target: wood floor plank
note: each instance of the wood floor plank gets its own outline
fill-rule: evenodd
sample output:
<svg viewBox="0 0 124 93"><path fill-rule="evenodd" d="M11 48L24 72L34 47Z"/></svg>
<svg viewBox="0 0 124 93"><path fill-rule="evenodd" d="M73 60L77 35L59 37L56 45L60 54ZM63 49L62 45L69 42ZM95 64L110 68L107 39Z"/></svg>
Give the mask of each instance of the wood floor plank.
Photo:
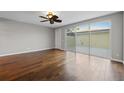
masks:
<svg viewBox="0 0 124 93"><path fill-rule="evenodd" d="M87 55L76 53L76 54L72 52L66 52L61 50L55 49L49 49L51 50L40 51L28 53L26 53L14 55L2 57L0 57L0 80L12 80L27 81L25 80L31 81L33 80L38 81L42 80L53 81L51 80L58 81L64 81L83 80L88 81L93 80L91 81L115 80L124 80L124 65L120 63L114 62L112 62L109 60L93 56L90 57Z"/></svg>

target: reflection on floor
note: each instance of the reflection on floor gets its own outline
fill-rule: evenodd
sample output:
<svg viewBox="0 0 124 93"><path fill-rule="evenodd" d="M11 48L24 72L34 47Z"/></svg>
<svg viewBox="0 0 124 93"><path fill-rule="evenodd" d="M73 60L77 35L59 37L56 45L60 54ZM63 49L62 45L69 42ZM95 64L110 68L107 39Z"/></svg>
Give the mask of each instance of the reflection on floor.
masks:
<svg viewBox="0 0 124 93"><path fill-rule="evenodd" d="M115 62L112 62L108 60L101 58L95 57L93 56L89 58L89 56L81 54L77 54L70 52L66 52L59 50L55 49L51 49L51 50L35 52L22 54L15 55L3 57L0 57L0 80L67 80L91 80L124 80L124 68L123 64Z"/></svg>
<svg viewBox="0 0 124 93"><path fill-rule="evenodd" d="M79 68L77 68L77 73L79 73L79 78L77 75L78 79L79 80L124 80L124 65L122 63L112 62L110 60L106 59L93 56L89 57L88 55L78 54L77 53L76 59L76 63Z"/></svg>
<svg viewBox="0 0 124 93"><path fill-rule="evenodd" d="M79 47L80 46L76 47L76 51L80 53L83 53L83 54L89 54L89 51L90 51L90 54L95 56L99 56L99 57L110 58L110 49L109 48L89 48L89 47ZM91 49L89 50L89 49Z"/></svg>

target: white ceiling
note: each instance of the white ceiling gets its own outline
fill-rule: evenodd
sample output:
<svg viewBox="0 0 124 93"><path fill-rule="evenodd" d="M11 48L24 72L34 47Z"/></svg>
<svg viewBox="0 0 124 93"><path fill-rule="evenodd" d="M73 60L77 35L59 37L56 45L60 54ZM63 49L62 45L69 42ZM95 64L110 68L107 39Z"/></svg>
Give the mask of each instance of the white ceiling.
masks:
<svg viewBox="0 0 124 93"><path fill-rule="evenodd" d="M55 28L70 24L78 22L85 20L90 19L101 16L106 15L113 13L115 13L115 11L60 11L58 12L59 14L60 19L62 19L62 23L56 23L51 25L49 22L46 22L42 23L39 21L43 20L37 16L44 15L42 12L36 11L0 11L0 17L2 17L13 20L18 21L24 22L27 23L31 23L44 26L48 27Z"/></svg>

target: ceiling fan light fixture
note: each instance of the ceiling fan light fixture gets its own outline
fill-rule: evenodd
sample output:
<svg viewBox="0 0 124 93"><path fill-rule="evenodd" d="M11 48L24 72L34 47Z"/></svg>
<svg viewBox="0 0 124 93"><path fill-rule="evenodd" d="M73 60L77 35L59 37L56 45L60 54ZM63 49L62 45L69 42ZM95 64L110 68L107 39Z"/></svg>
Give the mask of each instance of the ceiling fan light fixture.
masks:
<svg viewBox="0 0 124 93"><path fill-rule="evenodd" d="M48 12L47 16L48 18L52 18L54 14L52 13L54 12Z"/></svg>
<svg viewBox="0 0 124 93"><path fill-rule="evenodd" d="M48 11L46 15L47 16L38 16L41 18L46 19L39 22L44 22L49 21L51 23L49 24L54 24L54 22L61 23L63 21L59 19L58 15L56 15L56 13L52 11Z"/></svg>
<svg viewBox="0 0 124 93"><path fill-rule="evenodd" d="M41 11L40 14L45 16L51 12L54 16L55 15L60 16L61 12L59 11L54 11L50 10L48 11Z"/></svg>

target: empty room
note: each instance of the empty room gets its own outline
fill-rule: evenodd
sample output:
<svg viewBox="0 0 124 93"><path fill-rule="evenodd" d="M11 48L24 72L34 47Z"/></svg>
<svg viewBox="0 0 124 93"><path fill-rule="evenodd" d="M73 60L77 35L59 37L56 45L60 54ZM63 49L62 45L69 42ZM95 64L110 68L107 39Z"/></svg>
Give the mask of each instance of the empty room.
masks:
<svg viewBox="0 0 124 93"><path fill-rule="evenodd" d="M122 11L0 11L0 80L3 81L123 81L124 79L124 54L123 56L124 50L124 28L123 30L124 24L124 12Z"/></svg>

